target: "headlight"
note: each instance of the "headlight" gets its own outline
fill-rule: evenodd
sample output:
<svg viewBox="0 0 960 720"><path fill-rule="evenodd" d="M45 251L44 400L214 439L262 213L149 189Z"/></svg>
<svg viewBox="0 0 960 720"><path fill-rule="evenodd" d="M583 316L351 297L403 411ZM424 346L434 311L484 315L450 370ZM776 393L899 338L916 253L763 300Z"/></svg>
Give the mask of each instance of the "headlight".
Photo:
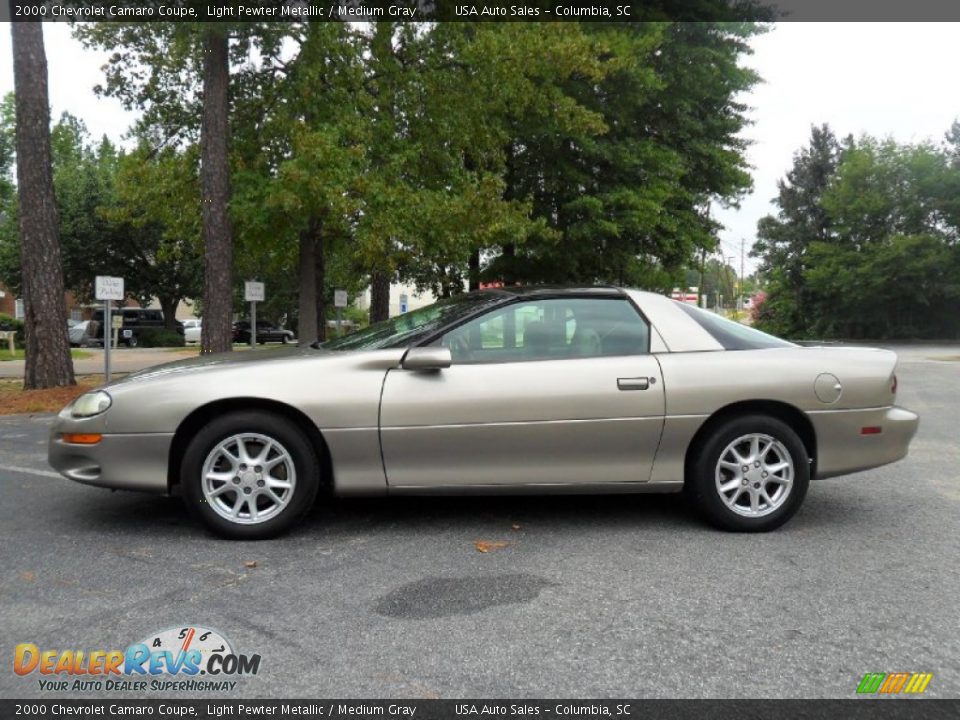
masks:
<svg viewBox="0 0 960 720"><path fill-rule="evenodd" d="M82 418L94 416L105 412L112 405L112 400L109 394L100 390L82 394L73 404L70 411L71 416L77 418Z"/></svg>

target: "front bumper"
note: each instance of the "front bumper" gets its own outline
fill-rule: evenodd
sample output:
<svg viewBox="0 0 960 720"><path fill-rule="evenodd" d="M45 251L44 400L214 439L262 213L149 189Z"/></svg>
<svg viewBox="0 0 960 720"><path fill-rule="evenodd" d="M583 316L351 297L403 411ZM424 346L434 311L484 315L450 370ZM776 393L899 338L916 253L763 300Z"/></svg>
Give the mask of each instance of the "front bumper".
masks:
<svg viewBox="0 0 960 720"><path fill-rule="evenodd" d="M816 479L820 479L867 470L898 461L907 455L910 442L918 429L919 415L903 408L893 406L884 408L808 412L808 416L813 424L817 440ZM873 434L863 434L863 428L880 428L880 432Z"/></svg>
<svg viewBox="0 0 960 720"><path fill-rule="evenodd" d="M158 493L168 493L168 462L173 433L125 434L121 433L103 434L101 441L94 445L78 445L64 442L62 437L64 432L90 432L88 424L81 421L73 421L60 417L53 424L48 445L48 462L56 470L69 479L86 484L116 489L125 489Z"/></svg>

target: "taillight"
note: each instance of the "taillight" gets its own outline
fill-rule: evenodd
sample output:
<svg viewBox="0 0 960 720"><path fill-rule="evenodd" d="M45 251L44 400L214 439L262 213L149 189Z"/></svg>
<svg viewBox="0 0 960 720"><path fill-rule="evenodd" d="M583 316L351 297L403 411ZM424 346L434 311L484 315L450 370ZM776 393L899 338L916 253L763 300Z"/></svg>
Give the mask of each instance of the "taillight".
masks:
<svg viewBox="0 0 960 720"><path fill-rule="evenodd" d="M898 381L896 375L894 374L892 378L891 387L891 393L895 395L897 391L898 385Z"/></svg>

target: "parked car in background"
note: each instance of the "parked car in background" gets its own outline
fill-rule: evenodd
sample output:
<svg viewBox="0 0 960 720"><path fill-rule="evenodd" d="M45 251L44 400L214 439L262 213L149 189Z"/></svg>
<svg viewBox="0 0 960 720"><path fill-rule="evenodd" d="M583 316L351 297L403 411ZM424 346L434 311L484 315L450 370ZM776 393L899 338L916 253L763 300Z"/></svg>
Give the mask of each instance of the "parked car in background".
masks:
<svg viewBox="0 0 960 720"><path fill-rule="evenodd" d="M183 321L185 343L198 343L201 341L202 325L202 318L190 319Z"/></svg>
<svg viewBox="0 0 960 720"><path fill-rule="evenodd" d="M277 327L268 321L263 321L257 320L256 340L260 345L269 342L281 342L285 344L295 341L295 336L292 331ZM251 325L249 321L239 321L233 325L233 341L241 343L249 343L251 338Z"/></svg>
<svg viewBox="0 0 960 720"><path fill-rule="evenodd" d="M80 347L87 347L99 343L93 336L97 330L97 324L93 321L68 321L68 328L69 342L71 346Z"/></svg>
<svg viewBox="0 0 960 720"><path fill-rule="evenodd" d="M122 320L118 341L130 347L137 347L139 343L139 333L144 329L150 328L163 329L166 325L162 311L157 309L131 308L122 308L118 310L114 310L113 317L120 315ZM91 319L97 323L96 334L92 337L99 344L103 344L103 334L104 314L103 310L95 310ZM184 335L184 325L179 321L175 321L175 329L179 334Z"/></svg>

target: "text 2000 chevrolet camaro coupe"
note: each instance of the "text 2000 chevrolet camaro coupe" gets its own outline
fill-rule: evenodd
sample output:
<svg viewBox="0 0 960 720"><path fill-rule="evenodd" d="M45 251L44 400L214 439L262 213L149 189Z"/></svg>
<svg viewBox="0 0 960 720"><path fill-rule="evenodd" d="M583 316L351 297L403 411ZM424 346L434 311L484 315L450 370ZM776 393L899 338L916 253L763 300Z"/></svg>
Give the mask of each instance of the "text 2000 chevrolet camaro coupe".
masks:
<svg viewBox="0 0 960 720"><path fill-rule="evenodd" d="M686 491L708 521L726 530L761 531L778 527L798 511L811 480L871 469L904 457L919 422L916 414L894 406L896 354L885 350L800 347L654 293L613 288L525 289L475 292L423 308L317 347L272 353L238 353L209 356L149 369L85 394L62 411L51 429L49 463L69 479L98 486L168 493L179 489L191 511L215 532L235 538L265 538L286 530L311 507L322 485L342 495L588 492L593 493Z"/></svg>

